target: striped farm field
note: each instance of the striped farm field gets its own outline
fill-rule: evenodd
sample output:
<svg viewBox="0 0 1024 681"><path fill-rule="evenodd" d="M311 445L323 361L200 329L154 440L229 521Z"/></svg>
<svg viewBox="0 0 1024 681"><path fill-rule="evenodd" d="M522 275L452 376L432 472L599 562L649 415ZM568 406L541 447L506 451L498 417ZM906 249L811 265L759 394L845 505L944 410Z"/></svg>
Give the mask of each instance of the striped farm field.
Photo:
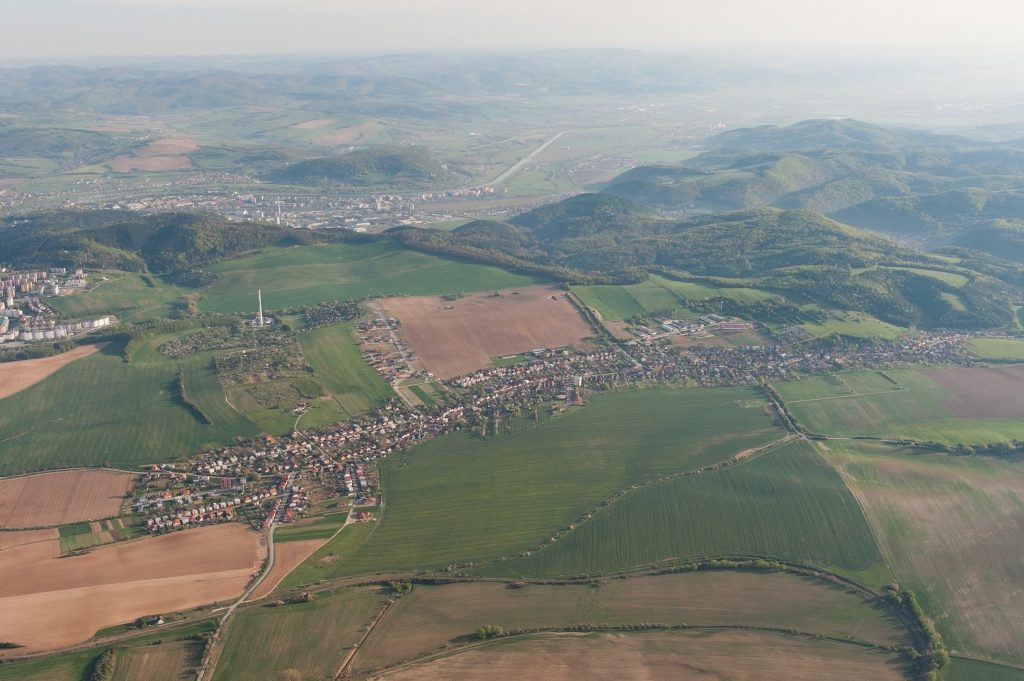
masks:
<svg viewBox="0 0 1024 681"><path fill-rule="evenodd" d="M383 242L364 244L338 244L267 249L257 255L229 260L208 268L219 276L217 282L202 291L201 308L214 312L255 313L257 305L256 291L261 288L265 310L275 310L334 300L347 300L380 295L435 295L527 286L538 281L531 277L510 273L495 267L466 263L404 249L396 244Z"/></svg>
<svg viewBox="0 0 1024 681"><path fill-rule="evenodd" d="M344 589L332 594L319 594L310 602L271 607L252 607L240 611L230 625L212 681L250 681L254 679L278 679L283 671L293 669L299 672L302 679L333 679L345 658L364 633L366 627L386 603L386 594L376 586L356 589Z"/></svg>
<svg viewBox="0 0 1024 681"><path fill-rule="evenodd" d="M188 365L186 382L197 404L210 409L212 424L205 424L192 411L181 405L175 394L176 368L171 362L137 367L123 361L120 344L110 344L101 351L70 364L41 382L13 396L0 400L0 475L41 469L110 463L117 467L130 467L145 463L170 460L208 445L213 446L230 442L235 436L253 432L215 395L210 376L202 373L205 369Z"/></svg>
<svg viewBox="0 0 1024 681"><path fill-rule="evenodd" d="M834 469L804 441L792 441L740 465L683 478L639 490L619 500L549 546L529 556L489 565L480 571L489 574L542 576L591 574L643 566L667 559L684 559L736 555L759 555L835 568L849 574L870 575L870 582L889 577L875 538L856 501Z"/></svg>
<svg viewBox="0 0 1024 681"><path fill-rule="evenodd" d="M866 436L943 442L948 444L963 443L979 444L1024 438L1024 365L999 368L967 367L893 370L836 374L832 377L812 377L801 381L775 384L790 412L807 431L838 437Z"/></svg>
<svg viewBox="0 0 1024 681"><path fill-rule="evenodd" d="M354 553L316 571L320 578L422 567L441 567L450 563L513 555L538 544L592 510L607 496L651 478L720 462L740 452L780 439L784 434L767 413L764 400L750 388L643 390L591 395L588 406L562 415L539 425L487 440L464 431L440 438L382 461L381 476L386 505L379 525Z"/></svg>

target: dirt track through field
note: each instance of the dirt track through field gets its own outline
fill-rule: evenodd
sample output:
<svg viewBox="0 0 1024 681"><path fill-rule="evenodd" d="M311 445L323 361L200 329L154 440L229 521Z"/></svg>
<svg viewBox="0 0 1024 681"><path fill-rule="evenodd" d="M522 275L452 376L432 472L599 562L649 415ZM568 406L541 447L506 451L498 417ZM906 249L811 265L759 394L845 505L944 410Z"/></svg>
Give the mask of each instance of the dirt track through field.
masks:
<svg viewBox="0 0 1024 681"><path fill-rule="evenodd" d="M122 503L137 476L129 473L96 469L60 471L0 479L0 528L11 529L52 526L112 517L118 515Z"/></svg>
<svg viewBox="0 0 1024 681"><path fill-rule="evenodd" d="M41 381L71 362L95 353L106 344L83 345L61 354L43 358L4 363L0 363L0 400L13 395Z"/></svg>
<svg viewBox="0 0 1024 681"><path fill-rule="evenodd" d="M554 348L573 344L594 332L568 300L564 291L552 286L537 286L494 293L482 293L450 301L437 297L388 298L382 303L390 313L400 319L403 336L428 369L441 378L449 378L490 366L490 358L516 354L539 348Z"/></svg>
<svg viewBox="0 0 1024 681"><path fill-rule="evenodd" d="M0 640L17 642L27 647L15 650L20 653L63 646L86 640L99 629L133 621L138 616L173 612L239 596L267 553L258 533L233 523L180 532L97 549L83 556L60 558L57 538L41 541L38 534L12 533L9 542L20 544L0 551ZM32 542L18 539L17 535L23 535Z"/></svg>
<svg viewBox="0 0 1024 681"><path fill-rule="evenodd" d="M1024 366L1019 365L1001 368L966 368L958 367L939 369L925 372L926 376L946 389L952 395L943 403L955 417L971 419L977 418L1024 417Z"/></svg>

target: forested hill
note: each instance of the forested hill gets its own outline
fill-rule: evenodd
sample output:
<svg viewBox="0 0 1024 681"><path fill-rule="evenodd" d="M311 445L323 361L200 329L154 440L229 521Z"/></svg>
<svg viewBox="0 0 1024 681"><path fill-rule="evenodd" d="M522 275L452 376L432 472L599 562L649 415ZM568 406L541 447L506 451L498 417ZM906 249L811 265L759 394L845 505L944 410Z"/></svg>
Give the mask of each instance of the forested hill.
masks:
<svg viewBox="0 0 1024 681"><path fill-rule="evenodd" d="M451 174L422 147L372 147L357 150L338 156L311 159L294 163L271 172L267 178L274 182L297 185L341 185L365 187L376 186L426 186L432 183L443 184L451 179Z"/></svg>
<svg viewBox="0 0 1024 681"><path fill-rule="evenodd" d="M998 276L1012 280L1020 274L1020 268L1004 262L1002 271L993 265L985 273L953 264L949 260L899 247L889 239L838 223L808 211L786 211L769 208L681 219L663 218L628 201L601 195L583 195L531 211L508 222L475 221L450 232L399 230L395 235L414 247L520 267L530 264L559 270L576 280L637 281L652 272L684 277L710 277L769 289L792 301L817 302L823 306L862 311L897 324L954 327L984 327L1011 324L1010 286ZM960 274L968 282L959 288L927 274L927 270Z"/></svg>
<svg viewBox="0 0 1024 681"><path fill-rule="evenodd" d="M915 239L931 245L963 245L1001 255L991 244L999 243L982 233L973 239L971 232L984 229L989 236L997 220L999 230L1014 230L1024 217L1024 145L1017 143L998 144L923 132L884 128L854 121L809 121L782 128L768 126L727 132L707 140L708 151L679 165L640 166L613 179L602 191L662 210L690 212L728 211L771 206L792 210L812 210L847 224Z"/></svg>
<svg viewBox="0 0 1024 681"><path fill-rule="evenodd" d="M7 218L0 225L0 237L4 245L2 259L4 264L17 268L40 268L55 266L106 268L161 273L190 268L212 261L266 246L305 243L311 239L311 233L259 223L236 223L207 213L166 213L145 215L114 211L55 211L31 215Z"/></svg>

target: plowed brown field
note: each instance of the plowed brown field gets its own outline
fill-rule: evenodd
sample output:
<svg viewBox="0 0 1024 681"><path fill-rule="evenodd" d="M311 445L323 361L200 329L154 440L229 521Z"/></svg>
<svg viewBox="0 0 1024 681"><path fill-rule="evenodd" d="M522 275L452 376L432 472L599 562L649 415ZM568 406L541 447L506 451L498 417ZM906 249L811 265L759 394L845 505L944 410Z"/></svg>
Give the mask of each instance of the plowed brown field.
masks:
<svg viewBox="0 0 1024 681"><path fill-rule="evenodd" d="M593 331L567 299L565 293L556 287L539 286L499 292L499 296L489 293L477 294L451 301L435 297L416 297L392 298L383 301L384 307L401 321L401 330L406 340L428 369L441 378L449 378L489 366L491 358L515 354L538 348L549 348L570 345L587 336L593 335Z"/></svg>
<svg viewBox="0 0 1024 681"><path fill-rule="evenodd" d="M956 367L933 370L925 372L928 377L950 392L951 396L943 403L957 418L973 419L977 418L1024 417L1024 366L1018 365L1001 368L966 368Z"/></svg>
<svg viewBox="0 0 1024 681"><path fill-rule="evenodd" d="M37 533L7 533L8 543L18 544L0 551L0 640L17 642L27 647L15 650L18 654L33 650L50 649L89 639L99 629L127 622L143 615L172 612L237 597L262 563L266 550L259 534L239 524L233 523L185 531L97 549L83 556L60 558L55 531L48 540Z"/></svg>
<svg viewBox="0 0 1024 681"><path fill-rule="evenodd" d="M251 595L248 600L257 600L270 594L279 583L297 566L316 551L327 540L320 539L275 543L275 561L272 570Z"/></svg>
<svg viewBox="0 0 1024 681"><path fill-rule="evenodd" d="M137 476L129 473L96 469L77 469L0 479L0 528L14 529L60 525L90 520L107 518L118 515L121 504Z"/></svg>

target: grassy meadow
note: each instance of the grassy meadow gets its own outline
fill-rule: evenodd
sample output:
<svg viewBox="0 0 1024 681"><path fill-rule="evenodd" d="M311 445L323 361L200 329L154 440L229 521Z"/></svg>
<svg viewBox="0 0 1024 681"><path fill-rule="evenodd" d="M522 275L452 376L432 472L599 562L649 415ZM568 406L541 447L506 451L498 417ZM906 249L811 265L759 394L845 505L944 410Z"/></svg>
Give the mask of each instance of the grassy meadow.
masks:
<svg viewBox="0 0 1024 681"><path fill-rule="evenodd" d="M299 335L299 342L306 360L313 369L318 380L326 389L341 410L350 417L354 416L383 402L392 397L394 393L390 386L363 360L354 336L351 322L307 331Z"/></svg>
<svg viewBox="0 0 1024 681"><path fill-rule="evenodd" d="M85 317L113 313L124 321L139 321L170 317L186 291L177 287L169 285L150 275L112 271L89 274L89 285L94 287L92 291L48 299L47 303L63 316L70 318Z"/></svg>
<svg viewBox="0 0 1024 681"><path fill-rule="evenodd" d="M708 284L677 281L657 276L652 276L642 283L619 286L612 285L575 286L571 288L584 304L598 310L603 319L615 321L655 312L670 311L679 316L695 316L686 306L687 300L700 300L713 297L725 297L744 302L751 302L775 297L770 293L758 289L739 287L725 287Z"/></svg>
<svg viewBox="0 0 1024 681"><path fill-rule="evenodd" d="M208 269L218 275L218 281L202 292L201 308L208 311L254 313L257 307L256 290L262 289L265 310L274 310L333 300L343 300L382 295L434 295L524 286L537 282L534 278L510 273L494 267L465 263L404 249L392 242L362 244L338 244L267 249L261 253L212 265Z"/></svg>
<svg viewBox="0 0 1024 681"><path fill-rule="evenodd" d="M766 412L764 401L750 388L647 390L592 395L588 406L557 417L542 425L491 439L464 432L437 439L382 461L380 474L387 506L377 528L352 552L325 566L320 559L333 550L326 545L294 574L320 578L403 569L442 567L450 563L510 556L536 545L596 507L605 496L652 478L722 461L741 451L773 441L784 435Z"/></svg>
<svg viewBox="0 0 1024 681"><path fill-rule="evenodd" d="M527 557L489 565L481 572L506 575L582 575L634 568L669 559L686 559L736 555L767 556L836 568L850 575L862 574L871 581L888 578L878 546L858 504L835 471L805 442L793 441L737 466L682 478L638 490L616 502L547 547Z"/></svg>
<svg viewBox="0 0 1024 681"><path fill-rule="evenodd" d="M1024 362L1024 340L1018 339L990 338L972 338L968 343L968 348L973 356L979 359L997 362Z"/></svg>

